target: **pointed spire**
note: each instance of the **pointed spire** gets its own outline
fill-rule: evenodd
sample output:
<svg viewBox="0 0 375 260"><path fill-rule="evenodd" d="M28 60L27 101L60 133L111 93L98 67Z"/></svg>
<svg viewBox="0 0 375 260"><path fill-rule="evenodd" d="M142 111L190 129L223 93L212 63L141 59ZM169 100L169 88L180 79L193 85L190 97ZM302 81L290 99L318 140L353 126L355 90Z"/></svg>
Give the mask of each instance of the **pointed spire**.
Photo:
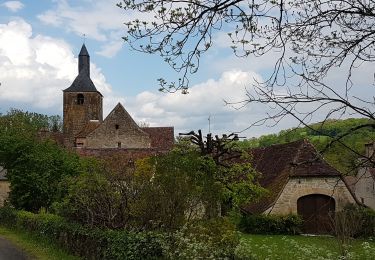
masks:
<svg viewBox="0 0 375 260"><path fill-rule="evenodd" d="M81 50L79 54L78 69L79 75L81 72L86 73L87 76L90 77L90 57L85 45L86 44L83 44Z"/></svg>

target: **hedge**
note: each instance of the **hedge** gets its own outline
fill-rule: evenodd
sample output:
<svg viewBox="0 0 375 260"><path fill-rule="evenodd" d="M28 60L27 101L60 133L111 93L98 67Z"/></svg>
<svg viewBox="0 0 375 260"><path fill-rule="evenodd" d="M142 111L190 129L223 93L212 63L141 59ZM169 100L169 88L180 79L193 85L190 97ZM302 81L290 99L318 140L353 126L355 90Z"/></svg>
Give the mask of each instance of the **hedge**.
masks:
<svg viewBox="0 0 375 260"><path fill-rule="evenodd" d="M162 258L162 244L163 235L151 232L145 232L139 233L123 231L107 230L95 229L77 224L68 222L64 219L58 216L50 214L35 214L24 211L17 211L11 208L0 208L0 224L12 228L26 230L36 235L54 240L58 244L73 254L81 256L88 259L155 259Z"/></svg>
<svg viewBox="0 0 375 260"><path fill-rule="evenodd" d="M297 215L290 214L288 215L243 215L239 223L239 228L243 233L260 234L299 234L303 222L301 217Z"/></svg>

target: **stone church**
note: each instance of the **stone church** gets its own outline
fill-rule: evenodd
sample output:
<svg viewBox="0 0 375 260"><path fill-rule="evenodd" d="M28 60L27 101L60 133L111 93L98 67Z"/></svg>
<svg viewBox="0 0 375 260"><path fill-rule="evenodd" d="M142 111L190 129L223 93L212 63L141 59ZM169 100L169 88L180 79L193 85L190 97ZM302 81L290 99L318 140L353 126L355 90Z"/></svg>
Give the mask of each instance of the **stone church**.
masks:
<svg viewBox="0 0 375 260"><path fill-rule="evenodd" d="M119 102L106 118L103 118L103 96L96 88L90 77L90 57L85 45L83 43L78 59L78 75L68 89L63 90L63 122L64 144L67 147L83 148L87 150L94 149L137 149L170 150L174 142L174 131L173 127L140 127L122 105Z"/></svg>

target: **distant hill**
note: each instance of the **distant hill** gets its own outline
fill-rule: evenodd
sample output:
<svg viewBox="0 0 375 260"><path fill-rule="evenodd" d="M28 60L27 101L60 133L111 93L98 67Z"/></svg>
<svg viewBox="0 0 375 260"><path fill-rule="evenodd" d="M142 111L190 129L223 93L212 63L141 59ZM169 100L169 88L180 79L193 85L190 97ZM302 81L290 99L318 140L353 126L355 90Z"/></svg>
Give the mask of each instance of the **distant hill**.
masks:
<svg viewBox="0 0 375 260"><path fill-rule="evenodd" d="M311 141L321 153L330 141L346 133L351 129L370 122L368 119L353 119L337 120L328 120L323 123L312 124L307 127L290 129L281 131L277 134L271 134L262 136L258 138L252 138L239 142L241 147L246 148L263 147L275 144L285 143L305 138ZM368 143L375 140L375 131L371 128L363 128L355 131L341 140L345 145L335 142L329 148L322 153L323 157L332 165L342 172L342 173L351 175L356 173L356 164L359 154L364 154L364 144Z"/></svg>

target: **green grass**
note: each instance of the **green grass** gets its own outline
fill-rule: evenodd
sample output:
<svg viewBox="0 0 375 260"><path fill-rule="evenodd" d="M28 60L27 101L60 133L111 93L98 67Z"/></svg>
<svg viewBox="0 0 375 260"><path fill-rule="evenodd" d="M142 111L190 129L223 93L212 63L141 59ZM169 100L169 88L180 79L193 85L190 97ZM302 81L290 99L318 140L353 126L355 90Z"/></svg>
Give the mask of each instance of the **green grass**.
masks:
<svg viewBox="0 0 375 260"><path fill-rule="evenodd" d="M341 252L338 242L335 238L327 237L286 236L278 235L249 235L247 234L242 236L240 245L237 249L237 255L242 256L243 259L268 259L287 260L292 259L299 260L322 259L320 260L339 259L346 259L371 260L375 259L375 241L371 240L353 240L348 249L347 258L340 258Z"/></svg>
<svg viewBox="0 0 375 260"><path fill-rule="evenodd" d="M10 229L4 227L0 227L0 236L5 238L12 242L17 246L22 249L33 259L50 260L77 260L81 258L70 255L56 245L50 241L36 236L23 231Z"/></svg>

